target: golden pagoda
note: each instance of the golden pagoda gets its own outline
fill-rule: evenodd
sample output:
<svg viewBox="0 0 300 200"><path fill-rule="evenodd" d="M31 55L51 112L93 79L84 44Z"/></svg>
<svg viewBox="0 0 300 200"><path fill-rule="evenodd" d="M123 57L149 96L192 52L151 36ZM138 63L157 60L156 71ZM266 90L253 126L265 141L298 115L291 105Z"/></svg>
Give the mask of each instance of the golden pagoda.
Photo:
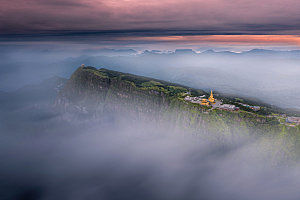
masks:
<svg viewBox="0 0 300 200"><path fill-rule="evenodd" d="M215 104L215 99L214 99L212 90L211 89L211 94L209 98L210 99L208 99L211 104Z"/></svg>
<svg viewBox="0 0 300 200"><path fill-rule="evenodd" d="M208 103L207 99L202 99L201 101L201 105L205 105L208 106L209 105L209 101Z"/></svg>

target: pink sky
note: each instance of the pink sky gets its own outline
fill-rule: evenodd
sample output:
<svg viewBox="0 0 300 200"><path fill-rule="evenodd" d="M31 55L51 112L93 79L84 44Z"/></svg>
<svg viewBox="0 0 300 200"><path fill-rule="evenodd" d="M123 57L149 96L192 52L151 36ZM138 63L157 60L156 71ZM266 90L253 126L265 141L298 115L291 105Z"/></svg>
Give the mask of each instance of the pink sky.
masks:
<svg viewBox="0 0 300 200"><path fill-rule="evenodd" d="M34 35L38 33L49 34L54 34L66 31L76 34L79 32L100 31L105 31L112 32L111 36L114 37L114 31L119 32L116 38L129 36L133 38L137 38L157 41L166 40L198 42L209 41L215 43L226 43L230 42L247 44L248 43L260 44L262 43L271 44L299 45L299 41L297 35L300 35L300 0L206 0L153 0L149 1L141 0L28 0L1 0L0 15L0 34L10 35L13 36L19 34ZM225 37L225 34L234 35L254 35L250 37L240 36ZM268 36L262 37L256 35L287 35L285 36ZM135 35L135 31L144 31L143 34ZM200 35L221 35L212 37ZM184 36L178 39L174 35ZM173 31L172 34L164 31Z"/></svg>
<svg viewBox="0 0 300 200"><path fill-rule="evenodd" d="M206 0L152 0L150 1L140 0L40 0L2 0L0 9L1 17L1 33L18 33L36 31L61 30L95 30L128 29L172 29L215 30L221 32L230 32L251 33L257 31L261 31L266 34L273 32L280 33L299 34L300 25L300 0Z"/></svg>

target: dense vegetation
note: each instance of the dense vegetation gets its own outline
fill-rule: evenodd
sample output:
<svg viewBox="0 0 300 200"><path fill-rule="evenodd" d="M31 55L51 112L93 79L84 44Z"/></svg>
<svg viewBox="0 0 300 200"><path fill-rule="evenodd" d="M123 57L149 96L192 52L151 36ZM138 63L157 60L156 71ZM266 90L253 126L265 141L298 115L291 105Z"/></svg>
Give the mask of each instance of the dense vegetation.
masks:
<svg viewBox="0 0 300 200"><path fill-rule="evenodd" d="M110 70L102 68L98 70L96 68L92 67L87 67L84 69L89 70L95 74L105 78L105 77L116 78L120 80L127 81L133 84L137 87L141 89L148 90L153 90L162 91L169 95L174 96L189 92L192 94L190 95L199 96L204 94L208 94L205 91L197 89L190 88L179 84L172 83L165 81L151 78L147 77L139 76L131 74L126 73L122 73L117 71Z"/></svg>

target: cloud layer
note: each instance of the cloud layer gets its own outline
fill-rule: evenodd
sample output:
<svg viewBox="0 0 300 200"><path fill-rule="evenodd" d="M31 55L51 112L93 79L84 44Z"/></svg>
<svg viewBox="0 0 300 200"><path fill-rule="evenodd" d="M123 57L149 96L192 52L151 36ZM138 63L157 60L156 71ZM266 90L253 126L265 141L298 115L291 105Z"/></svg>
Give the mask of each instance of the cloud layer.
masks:
<svg viewBox="0 0 300 200"><path fill-rule="evenodd" d="M31 33L68 30L76 31L105 30L176 30L180 31L185 30L196 30L205 33L219 33L268 34L299 34L300 26L300 16L299 12L300 8L300 3L296 0L289 0L285 1L275 0L272 1L268 0L255 1L247 0L240 1L232 0L214 0L208 1L200 0L178 0L174 1L168 0L154 0L150 1L132 0L64 0L59 1L31 0L26 1L18 0L1 2L0 14L1 16L0 30L1 34Z"/></svg>
<svg viewBox="0 0 300 200"><path fill-rule="evenodd" d="M220 144L202 139L201 130L196 132L200 135L190 137L184 132L177 132L171 131L167 123L162 126L152 122L120 117L119 113L114 114L112 120L79 119L69 114L60 115L53 112L53 107L44 107L32 106L39 102L33 97L29 103L20 108L8 109L1 103L0 108L0 143L1 147L0 158L2 162L0 166L0 193L1 199L40 199L44 200L69 199L79 200L83 199L126 200L138 199L177 200L181 199L238 200L242 199L249 200L255 199L260 200L270 199L275 200L298 200L300 196L299 191L300 177L298 164L285 165L279 153L274 155L274 151L280 149L280 144L270 139L248 140ZM17 98L16 101L23 102L23 98Z"/></svg>

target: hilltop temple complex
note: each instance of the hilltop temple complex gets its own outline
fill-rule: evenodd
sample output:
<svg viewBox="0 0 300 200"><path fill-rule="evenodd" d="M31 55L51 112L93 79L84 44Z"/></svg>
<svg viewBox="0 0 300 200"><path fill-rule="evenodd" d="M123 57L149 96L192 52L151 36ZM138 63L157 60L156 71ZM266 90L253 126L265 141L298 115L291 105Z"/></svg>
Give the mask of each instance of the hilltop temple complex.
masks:
<svg viewBox="0 0 300 200"><path fill-rule="evenodd" d="M204 98L202 98L206 96L204 95L200 97L194 97L186 96L185 99L187 101L189 101L193 103L198 103L202 105L208 106L210 105L214 105L216 102L215 98L214 98L212 90L211 89L211 93L209 98L208 99Z"/></svg>

